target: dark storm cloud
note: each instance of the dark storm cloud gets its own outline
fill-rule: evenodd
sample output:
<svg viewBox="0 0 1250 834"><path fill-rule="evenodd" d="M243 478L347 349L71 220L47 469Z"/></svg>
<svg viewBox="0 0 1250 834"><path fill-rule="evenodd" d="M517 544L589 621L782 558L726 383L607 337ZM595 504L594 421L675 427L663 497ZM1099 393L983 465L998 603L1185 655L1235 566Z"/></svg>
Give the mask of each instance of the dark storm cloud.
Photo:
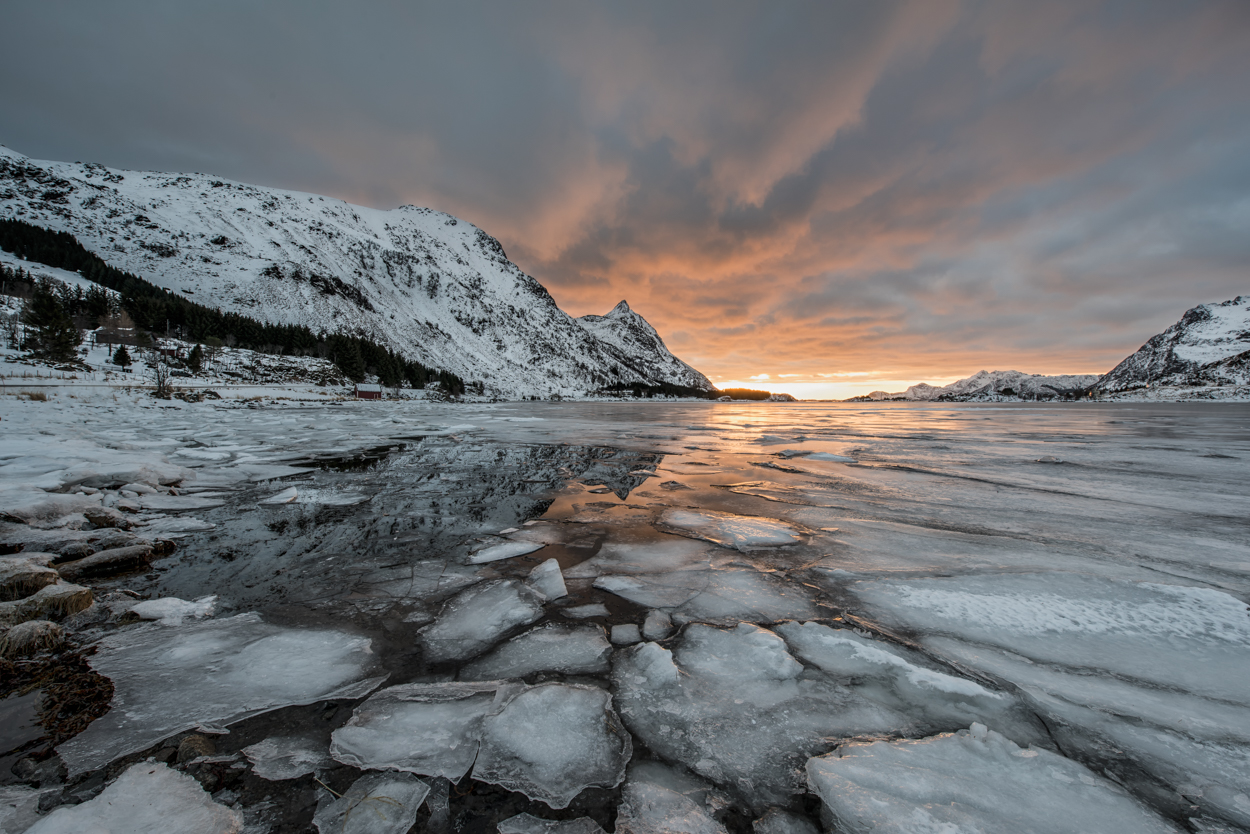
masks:
<svg viewBox="0 0 1250 834"><path fill-rule="evenodd" d="M121 167L205 171L242 180L330 194L381 207L423 202L486 227L574 313L603 312L623 297L654 322L683 356L716 376L882 370L897 377L962 375L988 365L1045 371L1104 369L1193 304L1250 292L1250 98L1250 6L1239 2L1082 2L614 3L118 3L9 3L5 18L12 36L0 54L0 142L35 157L90 160Z"/></svg>

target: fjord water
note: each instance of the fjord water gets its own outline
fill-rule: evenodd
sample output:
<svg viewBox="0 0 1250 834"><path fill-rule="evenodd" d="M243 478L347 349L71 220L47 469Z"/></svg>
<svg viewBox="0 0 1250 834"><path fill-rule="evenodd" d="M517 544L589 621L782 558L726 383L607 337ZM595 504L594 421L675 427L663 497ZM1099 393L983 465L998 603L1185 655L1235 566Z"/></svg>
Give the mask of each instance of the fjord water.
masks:
<svg viewBox="0 0 1250 834"><path fill-rule="evenodd" d="M218 748L301 743L324 769L404 769L430 781L471 779L500 792L493 803L450 810L493 823L523 811L542 817L566 806L605 825L640 831L676 818L720 832L728 819L788 820L789 830L823 822L843 830L1176 830L1250 825L1250 407L1232 404L737 404L654 403L367 404L214 408L211 432L193 410L119 418L94 438L139 430L167 459L192 468L214 498L157 524L184 529L178 554L147 581L123 583L153 597L219 597L216 631L260 628L244 614L315 636L317 628L370 639L372 657L336 671L325 691L387 678L383 688L330 721L295 709L244 722ZM149 698L159 679L124 661L128 645L169 639L193 644L205 623L152 626L145 641L114 634L99 654L130 704ZM120 722L100 721L62 751L91 750L95 758L69 763L87 770L151 742L151 733L112 740ZM259 709L241 701L200 719L246 718ZM1066 808L1064 820L1029 819L1048 803ZM358 644L326 636L326 651L348 656ZM348 696L317 691L289 703ZM906 763L939 763L922 778Z"/></svg>

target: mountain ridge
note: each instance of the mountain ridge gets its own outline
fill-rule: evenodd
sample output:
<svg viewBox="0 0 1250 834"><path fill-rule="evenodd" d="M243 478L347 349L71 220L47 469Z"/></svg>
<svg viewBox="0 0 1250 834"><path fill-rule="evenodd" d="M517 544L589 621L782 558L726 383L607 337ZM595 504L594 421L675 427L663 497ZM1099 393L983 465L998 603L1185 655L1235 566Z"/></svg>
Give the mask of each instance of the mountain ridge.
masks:
<svg viewBox="0 0 1250 834"><path fill-rule="evenodd" d="M314 194L248 185L206 175L117 170L94 164L38 161L0 146L0 215L68 232L108 263L193 300L279 324L301 324L329 333L342 332L367 337L427 366L447 369L468 381L481 381L487 394L506 396L579 396L620 384L666 385L708 391L714 388L708 378L672 354L651 325L624 303L605 316L572 317L560 309L545 287L508 260L501 244L484 230L446 213L410 206L381 211Z"/></svg>

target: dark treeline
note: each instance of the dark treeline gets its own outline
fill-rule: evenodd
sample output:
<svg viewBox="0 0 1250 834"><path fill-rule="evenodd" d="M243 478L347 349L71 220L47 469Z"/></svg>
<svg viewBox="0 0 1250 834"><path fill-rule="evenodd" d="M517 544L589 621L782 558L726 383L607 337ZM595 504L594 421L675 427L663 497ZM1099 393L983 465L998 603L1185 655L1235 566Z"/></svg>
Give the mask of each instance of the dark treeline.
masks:
<svg viewBox="0 0 1250 834"><path fill-rule="evenodd" d="M707 399L719 396L721 392L714 390L705 390L689 386L684 386L668 383L661 383L651 384L639 382L619 383L600 389L600 393L609 394L620 396L631 395L637 398L652 398L658 396Z"/></svg>
<svg viewBox="0 0 1250 834"><path fill-rule="evenodd" d="M772 392L754 389L738 388L728 388L716 392L716 396L729 396L737 400L765 400L772 395Z"/></svg>
<svg viewBox="0 0 1250 834"><path fill-rule="evenodd" d="M271 354L316 355L332 360L347 378L359 383L370 373L376 374L383 385L394 388L406 383L417 389L438 381L449 394L462 395L465 383L455 374L430 368L404 357L367 338L343 334L314 334L307 326L270 324L242 315L199 304L108 264L81 245L73 235L40 227L18 220L0 218L0 248L32 262L77 273L96 284L119 293L121 307L142 330L165 335L175 329L185 341L215 342ZM63 300L67 314L97 319L108 314L108 294L85 292L80 300L72 290Z"/></svg>

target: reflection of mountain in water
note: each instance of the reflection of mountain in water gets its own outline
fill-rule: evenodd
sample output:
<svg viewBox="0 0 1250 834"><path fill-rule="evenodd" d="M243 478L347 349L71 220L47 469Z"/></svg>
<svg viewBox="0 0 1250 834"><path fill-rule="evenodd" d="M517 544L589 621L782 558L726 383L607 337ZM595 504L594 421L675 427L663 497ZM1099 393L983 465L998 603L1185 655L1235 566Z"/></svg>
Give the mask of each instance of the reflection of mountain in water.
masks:
<svg viewBox="0 0 1250 834"><path fill-rule="evenodd" d="M192 537L183 544L184 559L162 578L160 594L188 597L220 592L240 607L254 610L272 605L334 607L358 613L391 609L400 598L439 599L470 583L480 566L461 565L475 538L520 525L546 511L554 491L573 478L603 485L624 498L645 479L628 473L663 456L583 446L481 444L440 438L422 439L363 472L313 471L308 479L289 481L304 492L333 495L343 487L365 499L355 504L292 503L272 505L254 503L279 490L275 487L205 515L219 525L215 532Z"/></svg>

